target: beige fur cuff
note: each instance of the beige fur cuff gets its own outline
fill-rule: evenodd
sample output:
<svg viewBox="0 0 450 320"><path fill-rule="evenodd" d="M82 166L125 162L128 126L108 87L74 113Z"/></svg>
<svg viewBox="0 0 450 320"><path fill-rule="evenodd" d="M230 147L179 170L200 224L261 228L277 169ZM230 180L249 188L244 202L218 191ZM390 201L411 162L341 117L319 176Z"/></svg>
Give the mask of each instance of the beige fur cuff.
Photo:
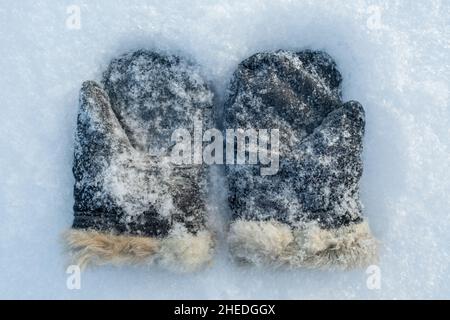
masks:
<svg viewBox="0 0 450 320"><path fill-rule="evenodd" d="M296 228L292 228L285 224L274 221L255 221L237 220L230 226L229 241L231 252L237 261L257 265L282 266L316 268L336 268L347 269L367 266L377 261L377 242L372 236L367 222L358 223L336 229L322 229L315 223L308 223Z"/></svg>
<svg viewBox="0 0 450 320"><path fill-rule="evenodd" d="M82 267L89 265L113 264L117 265L124 264L151 263L155 262L171 270L179 272L191 272L197 270L211 262L213 253L214 242L210 232L206 231L202 231L194 235L183 230L173 231L168 237L159 239L150 237L117 235L88 230L78 230L72 229L66 233L65 238L69 249L72 253L75 263Z"/></svg>

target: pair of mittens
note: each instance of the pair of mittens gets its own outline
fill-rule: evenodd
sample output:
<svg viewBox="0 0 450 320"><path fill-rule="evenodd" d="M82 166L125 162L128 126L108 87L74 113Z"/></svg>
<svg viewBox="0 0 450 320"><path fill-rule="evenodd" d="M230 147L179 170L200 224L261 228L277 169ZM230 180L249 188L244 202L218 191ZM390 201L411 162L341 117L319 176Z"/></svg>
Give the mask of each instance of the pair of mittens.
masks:
<svg viewBox="0 0 450 320"><path fill-rule="evenodd" d="M67 234L68 244L79 265L111 263L141 263L156 262L172 270L194 271L212 261L214 241L207 222L207 166L201 163L175 164L171 159L172 135L175 129L183 129L193 136L194 124L201 121L207 128L212 128L212 93L196 67L182 58L146 51L138 51L113 60L104 75L102 85L91 82L84 83L81 89L74 158L74 220L72 228ZM225 128L279 129L279 167L275 174L260 175L261 165L227 164L226 171L229 187L229 201L233 214L229 235L231 252L238 261L259 264L315 267L326 266L352 267L365 265L373 261L376 255L376 245L362 216L358 193L358 182L362 172L361 153L364 128L364 111L357 102L342 103L340 92L341 77L330 57L322 53L306 51L298 53L280 52L257 54L242 62L235 73L225 111Z"/></svg>

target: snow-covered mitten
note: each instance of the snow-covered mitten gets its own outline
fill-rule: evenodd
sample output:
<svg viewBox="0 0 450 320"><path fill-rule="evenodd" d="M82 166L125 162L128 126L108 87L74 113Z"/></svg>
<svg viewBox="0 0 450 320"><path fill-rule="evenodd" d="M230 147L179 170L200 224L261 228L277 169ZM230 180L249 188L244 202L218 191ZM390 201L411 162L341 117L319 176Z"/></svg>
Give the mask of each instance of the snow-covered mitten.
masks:
<svg viewBox="0 0 450 320"><path fill-rule="evenodd" d="M211 260L213 245L211 233L207 229L205 199L207 176L206 168L202 165L176 165L171 160L172 134L175 129L184 128L192 134L194 121L211 122L212 94L195 67L181 58L147 51L138 51L120 57L112 61L103 78L103 87L91 81L82 84L76 136L73 172L75 178L74 195L74 218L73 225L67 236L68 244L79 264L158 262L171 269L186 271L195 270Z"/></svg>
<svg viewBox="0 0 450 320"><path fill-rule="evenodd" d="M301 267L335 267L346 268L366 266L376 260L377 242L372 236L367 223L363 217L359 194L359 182L363 169L361 157L365 120L364 108L356 101L342 102L340 85L342 79L332 58L324 52L308 51L299 52L280 51L272 53L258 53L243 61L238 67L231 84L231 93L226 104L225 115L226 128L279 130L279 169L265 176L260 169L267 165L227 165L226 171L230 191L229 202L233 215L229 236L230 249L237 261L262 265ZM271 141L268 148L276 146L275 141ZM272 148L272 154L277 155L276 150Z"/></svg>

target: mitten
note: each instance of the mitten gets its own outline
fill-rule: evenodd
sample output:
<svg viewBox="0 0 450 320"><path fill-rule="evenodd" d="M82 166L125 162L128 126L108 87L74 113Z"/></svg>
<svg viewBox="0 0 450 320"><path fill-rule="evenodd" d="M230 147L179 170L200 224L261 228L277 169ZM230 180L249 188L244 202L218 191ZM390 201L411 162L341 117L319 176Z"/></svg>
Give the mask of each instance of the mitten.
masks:
<svg viewBox="0 0 450 320"><path fill-rule="evenodd" d="M213 239L207 227L206 194L207 170L202 164L173 164L171 150L173 145L172 134L175 129L183 128L192 134L194 121L211 122L212 95L197 69L186 61L176 56L167 56L153 52L138 51L113 60L103 77L103 87L91 81L82 84L76 133L73 172L75 180L74 193L74 219L72 228L67 235L67 243L79 265L111 263L146 263L157 262L171 269L186 271L196 270L211 260L213 245Z"/></svg>
<svg viewBox="0 0 450 320"><path fill-rule="evenodd" d="M225 106L225 127L229 128L278 130L279 141L271 141L267 146L273 157L278 156L278 167L265 174L262 170L267 164L227 164L226 173L229 186L229 202L234 220L230 224L229 241L231 251L237 261L259 265L302 267L331 267L348 268L365 266L375 261L377 245L362 214L362 208L359 196L359 182L363 169L361 157L365 120L364 108L356 101L342 102L340 85L342 78L330 56L322 52L309 51L297 52L278 51L274 53L258 53L240 63L231 84L230 94ZM260 134L258 153L266 147Z"/></svg>

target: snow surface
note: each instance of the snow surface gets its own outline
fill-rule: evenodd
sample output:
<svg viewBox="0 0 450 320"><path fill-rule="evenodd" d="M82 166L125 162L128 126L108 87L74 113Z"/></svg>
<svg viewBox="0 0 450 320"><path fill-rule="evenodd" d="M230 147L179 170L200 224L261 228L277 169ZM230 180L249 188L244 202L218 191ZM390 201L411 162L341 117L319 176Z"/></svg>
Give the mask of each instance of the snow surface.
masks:
<svg viewBox="0 0 450 320"><path fill-rule="evenodd" d="M0 298L450 298L450 292L450 89L450 1L444 1L287 1L147 1L75 0L67 1L1 0L0 5L0 224ZM344 100L357 99L365 107L367 124L364 145L364 172L361 189L365 212L374 234L381 241L381 289L372 291L365 285L369 275L363 269L349 272L300 270L294 271L245 268L234 266L224 244L220 243L214 265L206 271L191 275L178 275L157 268L135 267L103 267L82 273L81 290L66 289L66 261L60 235L72 223L73 179L71 171L79 89L83 80L98 80L112 57L137 48L158 49L185 55L199 63L206 77L220 94L217 99L221 102L231 74L241 60L258 51L280 49L324 49L335 58L344 78ZM228 220L222 168L214 168L211 208L221 240ZM67 8L77 4L81 10L81 29L75 30L66 27Z"/></svg>

